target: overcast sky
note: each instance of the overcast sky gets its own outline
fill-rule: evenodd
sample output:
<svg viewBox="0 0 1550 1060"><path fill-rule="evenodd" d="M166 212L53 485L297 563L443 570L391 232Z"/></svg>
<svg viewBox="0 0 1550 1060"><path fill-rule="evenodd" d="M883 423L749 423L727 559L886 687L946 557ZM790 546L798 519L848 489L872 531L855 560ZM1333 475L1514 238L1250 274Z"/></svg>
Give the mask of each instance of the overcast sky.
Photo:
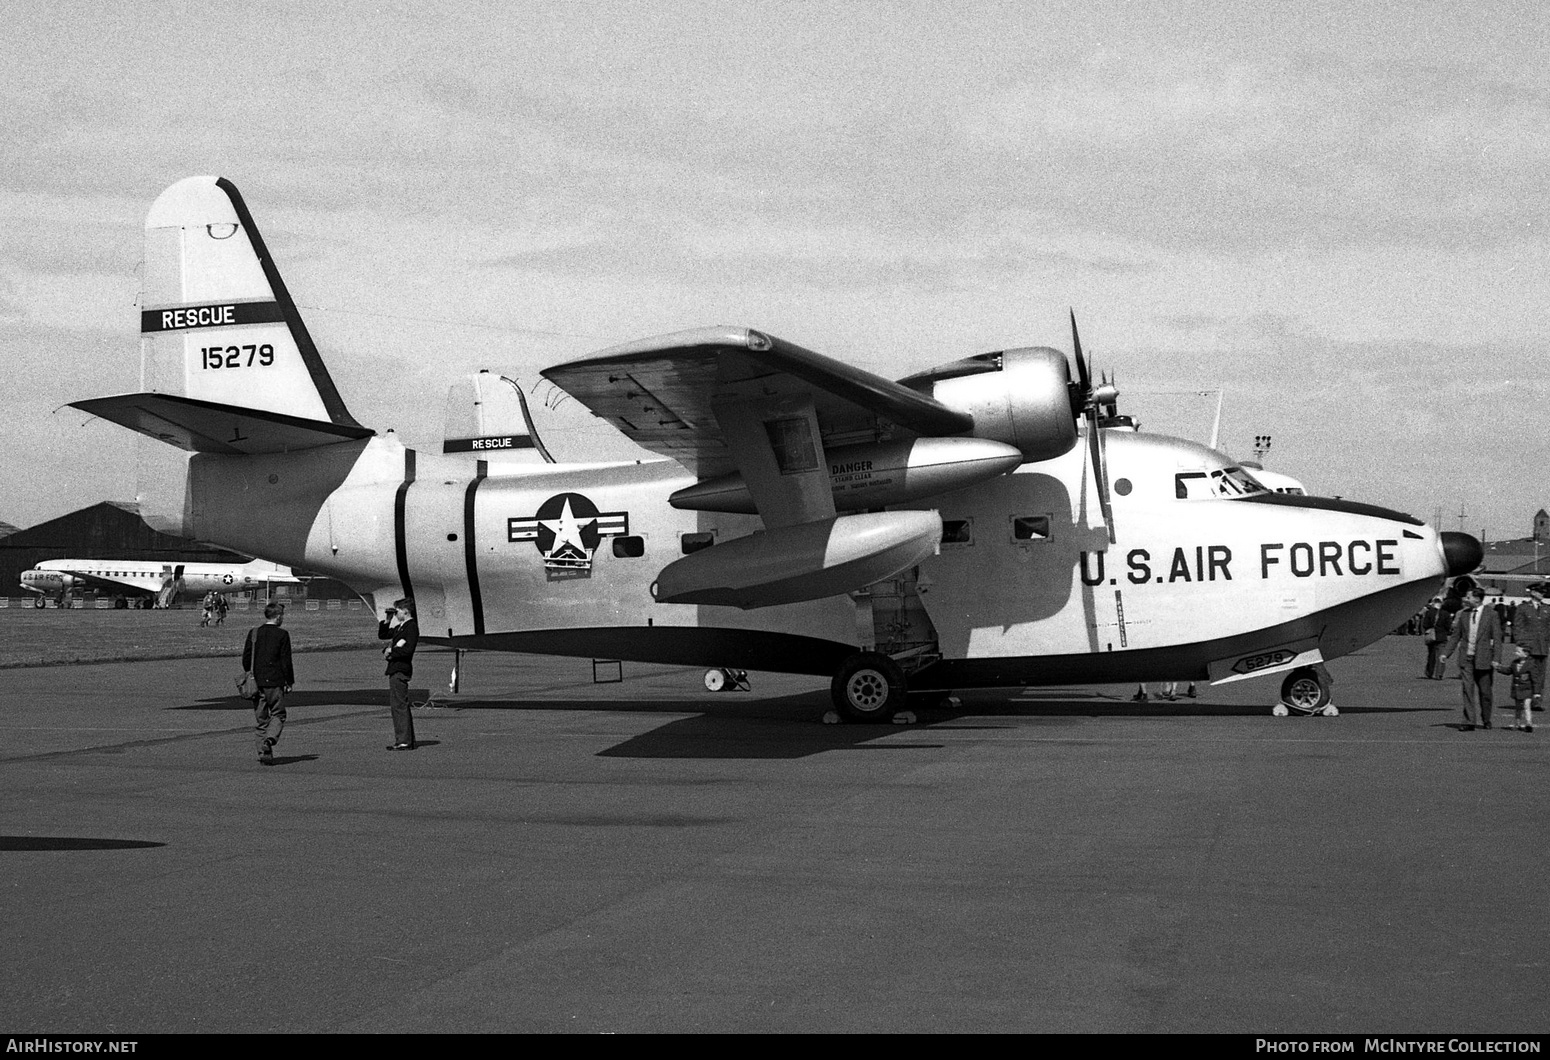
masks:
<svg viewBox="0 0 1550 1060"><path fill-rule="evenodd" d="M634 338L716 323L750 326L892 377L970 354L1021 345L1069 346L1067 306L1143 426L1207 440L1216 400L1175 392L1223 388L1221 447L1248 458L1256 434L1274 438L1266 466L1304 479L1314 491L1384 504L1495 538L1527 536L1534 511L1550 505L1546 439L1550 170L1550 17L1533 1L1247 4L1240 2L842 3L70 3L11 0L0 50L0 519L23 526L135 491L132 434L59 405L139 388L138 277L145 211L164 187L190 174L222 174L241 188L354 416L412 441L439 446L446 386L480 366L536 381L538 369ZM562 458L591 456L607 427L562 407L547 440Z"/></svg>

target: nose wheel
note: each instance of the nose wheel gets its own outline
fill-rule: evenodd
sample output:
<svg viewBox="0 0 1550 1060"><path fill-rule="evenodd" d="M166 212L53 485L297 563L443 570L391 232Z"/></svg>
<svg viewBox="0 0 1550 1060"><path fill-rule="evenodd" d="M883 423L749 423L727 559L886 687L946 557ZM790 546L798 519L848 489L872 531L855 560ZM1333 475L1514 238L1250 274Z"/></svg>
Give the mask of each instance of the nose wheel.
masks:
<svg viewBox="0 0 1550 1060"><path fill-rule="evenodd" d="M1337 716L1339 712L1332 702L1332 684L1326 671L1321 667L1301 667L1290 672L1283 681L1280 701L1271 712L1276 716L1283 717L1295 712L1310 716Z"/></svg>

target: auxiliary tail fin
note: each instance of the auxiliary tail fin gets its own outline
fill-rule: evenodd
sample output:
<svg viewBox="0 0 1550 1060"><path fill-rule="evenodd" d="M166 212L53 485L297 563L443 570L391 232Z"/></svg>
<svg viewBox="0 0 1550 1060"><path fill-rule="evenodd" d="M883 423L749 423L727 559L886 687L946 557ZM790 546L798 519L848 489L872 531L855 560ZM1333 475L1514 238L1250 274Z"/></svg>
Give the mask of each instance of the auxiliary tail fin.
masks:
<svg viewBox="0 0 1550 1060"><path fill-rule="evenodd" d="M443 453L472 453L482 459L514 463L553 463L554 459L544 446L534 425L526 397L517 380L483 370L457 381L449 390Z"/></svg>
<svg viewBox="0 0 1550 1060"><path fill-rule="evenodd" d="M233 454L271 452L309 448L372 435L349 414L237 188L224 178L197 176L177 182L158 196L147 217L141 316L143 393L78 402L73 405L189 451Z"/></svg>

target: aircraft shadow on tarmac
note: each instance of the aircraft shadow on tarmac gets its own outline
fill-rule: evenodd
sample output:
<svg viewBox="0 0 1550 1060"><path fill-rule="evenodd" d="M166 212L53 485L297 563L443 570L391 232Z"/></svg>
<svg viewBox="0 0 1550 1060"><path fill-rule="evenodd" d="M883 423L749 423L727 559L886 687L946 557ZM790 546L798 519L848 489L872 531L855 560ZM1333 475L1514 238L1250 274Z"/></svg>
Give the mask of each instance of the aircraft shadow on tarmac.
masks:
<svg viewBox="0 0 1550 1060"><path fill-rule="evenodd" d="M293 691L286 696L284 702L287 709L310 706L379 706L387 710L387 693L385 688L375 687L368 689L321 691ZM162 709L181 711L235 711L250 712L254 705L248 700L232 694L205 698L188 704L168 706ZM411 699L418 702L427 696L425 690L411 690Z"/></svg>
<svg viewBox="0 0 1550 1060"><path fill-rule="evenodd" d="M893 741L874 743L886 736L926 735L933 729L990 731L1009 726L1072 727L1082 719L1196 717L1263 717L1270 723L1270 707L1264 703L1235 704L1199 699L1135 701L1103 692L1010 690L1010 694L968 693L959 706L910 704L917 720L911 724L819 724L830 704L823 691L758 699L702 694L681 698L640 700L576 699L455 699L416 709L425 718L452 717L468 711L577 711L627 713L689 714L598 753L603 757L685 759L795 759L837 750L863 749L893 751L934 748L941 744ZM289 710L314 706L360 706L387 709L385 690L374 688L290 693L285 700ZM164 710L250 711L251 703L236 696L217 696ZM1395 707L1341 706L1342 714L1434 712L1448 708L1420 704ZM430 697L424 689L413 689L410 698L418 704ZM311 756L275 759L275 765L308 760ZM1311 720L1297 715L1283 723Z"/></svg>
<svg viewBox="0 0 1550 1060"><path fill-rule="evenodd" d="M121 839L74 837L0 835L0 852L19 851L72 851L152 848L166 846L163 842Z"/></svg>

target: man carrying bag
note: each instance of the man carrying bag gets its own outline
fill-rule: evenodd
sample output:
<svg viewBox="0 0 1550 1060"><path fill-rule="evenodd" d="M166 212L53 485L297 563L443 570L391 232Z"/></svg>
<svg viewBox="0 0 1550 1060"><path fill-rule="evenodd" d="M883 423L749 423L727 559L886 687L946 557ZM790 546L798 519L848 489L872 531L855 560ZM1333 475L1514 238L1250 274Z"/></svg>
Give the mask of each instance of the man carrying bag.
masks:
<svg viewBox="0 0 1550 1060"><path fill-rule="evenodd" d="M270 602L264 608L265 623L250 631L243 653L243 693L253 699L258 760L266 764L272 764L272 751L283 730L286 717L284 698L294 683L289 633L282 628L285 610L282 604Z"/></svg>

